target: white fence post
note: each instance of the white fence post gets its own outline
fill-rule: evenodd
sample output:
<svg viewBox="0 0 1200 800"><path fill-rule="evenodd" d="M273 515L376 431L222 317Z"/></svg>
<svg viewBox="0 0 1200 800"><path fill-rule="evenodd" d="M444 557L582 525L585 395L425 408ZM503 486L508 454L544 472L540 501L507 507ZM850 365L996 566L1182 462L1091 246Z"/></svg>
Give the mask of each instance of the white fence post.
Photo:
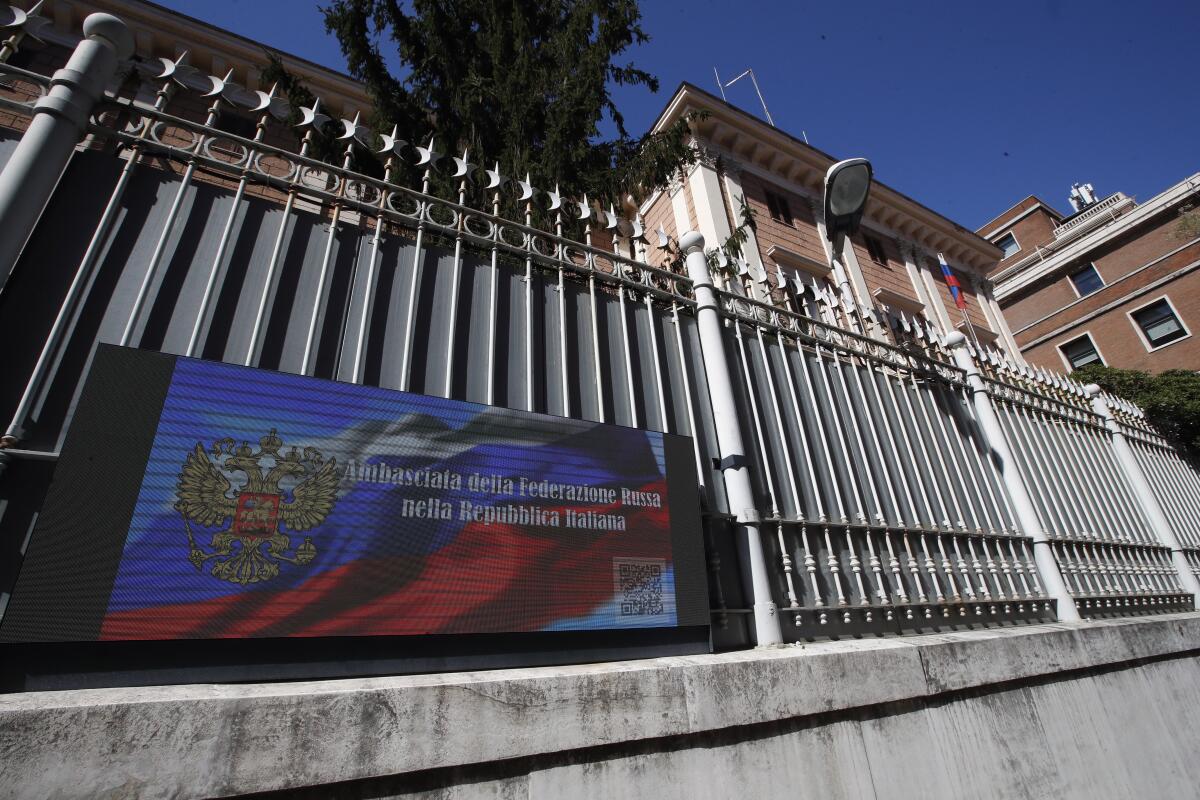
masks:
<svg viewBox="0 0 1200 800"><path fill-rule="evenodd" d="M1124 476L1130 485L1158 541L1170 549L1172 562L1184 590L1191 594L1200 609L1200 583L1188 563L1179 541L1140 466L1119 423L1114 417L1097 384L1089 384L1084 388L1091 400L1093 410L1105 420L1105 425L1111 434L1113 449Z"/></svg>
<svg viewBox="0 0 1200 800"><path fill-rule="evenodd" d="M92 110L121 61L130 57L134 49L133 36L124 22L108 14L96 13L87 17L83 24L85 37L76 47L65 67L54 74L49 92L37 101L30 124L0 175L0 285L6 282L88 123Z"/></svg>
<svg viewBox="0 0 1200 800"><path fill-rule="evenodd" d="M1021 532L1029 536L1033 542L1035 563L1044 583L1047 595L1056 601L1059 620L1069 621L1079 620L1080 616L1059 568L1051 543L1041 523L1009 446L980 372L967 348L966 337L956 331L946 335L945 344L952 352L958 366L964 370L986 444L1000 462L999 470L1012 503Z"/></svg>
<svg viewBox="0 0 1200 800"><path fill-rule="evenodd" d="M726 486L730 509L737 519L738 547L747 586L751 596L756 644L762 646L782 643L782 636L777 607L774 601L761 539L759 516L748 469L748 463L738 421L737 410L714 289L704 250L704 237L699 233L691 230L680 238L680 247L686 257L686 264L696 300L696 317L716 433L721 468Z"/></svg>

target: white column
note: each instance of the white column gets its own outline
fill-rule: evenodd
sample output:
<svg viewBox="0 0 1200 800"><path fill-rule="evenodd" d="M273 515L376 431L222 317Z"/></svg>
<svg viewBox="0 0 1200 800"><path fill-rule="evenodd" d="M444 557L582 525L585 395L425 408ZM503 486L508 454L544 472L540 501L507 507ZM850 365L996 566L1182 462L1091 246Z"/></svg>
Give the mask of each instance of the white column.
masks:
<svg viewBox="0 0 1200 800"><path fill-rule="evenodd" d="M686 257L686 263L696 299L696 317L716 433L720 464L726 487L730 509L737 522L737 538L744 581L751 596L756 645L765 646L782 643L782 636L777 609L773 596L761 539L760 522L739 425L736 405L716 298L704 251L705 238L694 230L681 236L680 246Z"/></svg>
<svg viewBox="0 0 1200 800"><path fill-rule="evenodd" d="M901 238L895 238L897 246L905 265L906 271L917 297L925 307L927 313L932 314L936 313L932 308L937 302L937 297L930 297L928 288L923 281L920 269L917 265L915 257L915 245Z"/></svg>
<svg viewBox="0 0 1200 800"><path fill-rule="evenodd" d="M752 228L747 228L747 239L743 252L748 264L755 285L756 297L763 299L768 295L768 274L763 263L759 246L755 232ZM740 181L740 176L732 169L727 169L724 176L726 189L730 198L730 206L735 217L733 225L740 225L742 221L739 216L739 211L745 201L744 191Z"/></svg>
<svg viewBox="0 0 1200 800"><path fill-rule="evenodd" d="M91 112L120 63L133 54L134 38L124 22L108 14L96 13L88 16L83 23L84 38L77 45L66 65L53 75L49 92L37 101L30 123L0 175L0 284L5 283L87 126Z"/></svg>
<svg viewBox="0 0 1200 800"><path fill-rule="evenodd" d="M992 281L985 279L980 284L980 301L983 306L990 309L996 322L995 329L999 334L1010 356L1019 364L1025 364L1024 359L1002 309L994 297Z"/></svg>
<svg viewBox="0 0 1200 800"><path fill-rule="evenodd" d="M930 259L926 254L920 252L919 248L914 248L914 260L921 278L931 299L932 310L936 321L946 333L956 330L943 301L941 293L929 267Z"/></svg>
<svg viewBox="0 0 1200 800"><path fill-rule="evenodd" d="M1200 582L1192 571L1177 537L1168 520L1119 424L1102 396L1100 386L1090 383L1085 388L1095 412L1104 418L1106 427L1112 435L1113 448L1119 465L1150 525L1159 542L1170 549L1172 561L1184 590L1193 595L1194 601L1200 608Z"/></svg>
<svg viewBox="0 0 1200 800"><path fill-rule="evenodd" d="M696 214L698 230L710 247L721 247L732 233L724 206L719 177L711 160L703 155L689 176L688 182Z"/></svg>
<svg viewBox="0 0 1200 800"><path fill-rule="evenodd" d="M958 331L947 333L945 344L952 352L958 366L965 372L983 437L994 458L1000 461L999 469L1014 510L1020 530L1032 539L1035 561L1047 595L1056 601L1059 620L1068 621L1080 620L1080 616L1060 571L1050 540L1042 527L1027 488L1020 473L981 375L966 347L966 337Z"/></svg>

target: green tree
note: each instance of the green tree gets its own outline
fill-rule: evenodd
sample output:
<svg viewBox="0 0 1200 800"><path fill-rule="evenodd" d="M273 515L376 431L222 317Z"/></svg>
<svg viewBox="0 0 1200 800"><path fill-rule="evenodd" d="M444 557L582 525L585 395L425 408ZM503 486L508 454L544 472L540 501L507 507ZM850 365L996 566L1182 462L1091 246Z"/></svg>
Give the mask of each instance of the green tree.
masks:
<svg viewBox="0 0 1200 800"><path fill-rule="evenodd" d="M455 155L468 148L473 162L490 168L495 161L509 178L532 174L534 184L549 190L558 182L563 190L614 203L630 194L639 199L696 159L688 141L687 119L660 134L632 137L610 92L615 85L635 85L657 92L658 80L632 64L616 61L630 47L647 41L636 0L335 0L323 10L327 29L337 37L352 75L365 84L375 106L375 130L390 131L395 124L402 139L423 145L434 132L438 151ZM608 119L616 135L605 139L600 128Z"/></svg>
<svg viewBox="0 0 1200 800"><path fill-rule="evenodd" d="M1179 208L1177 220L1171 236L1180 241L1190 241L1200 236L1200 210L1195 203L1187 203Z"/></svg>
<svg viewBox="0 0 1200 800"><path fill-rule="evenodd" d="M1090 365L1073 372L1072 377L1087 383L1096 383L1104 390L1138 404L1145 412L1149 421L1168 438L1187 449L1192 457L1200 456L1200 373L1182 369L1175 369L1153 374L1137 370Z"/></svg>

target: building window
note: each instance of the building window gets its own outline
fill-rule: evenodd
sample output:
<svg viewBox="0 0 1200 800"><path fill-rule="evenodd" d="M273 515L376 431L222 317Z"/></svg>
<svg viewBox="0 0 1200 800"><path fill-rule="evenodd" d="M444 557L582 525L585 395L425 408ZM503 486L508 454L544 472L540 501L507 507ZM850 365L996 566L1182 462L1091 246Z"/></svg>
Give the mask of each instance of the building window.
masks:
<svg viewBox="0 0 1200 800"><path fill-rule="evenodd" d="M1086 296L1104 287L1105 283L1093 265L1089 264L1069 276L1074 287L1080 297Z"/></svg>
<svg viewBox="0 0 1200 800"><path fill-rule="evenodd" d="M1150 348L1153 349L1183 338L1189 335L1178 318L1168 300L1164 297L1131 313L1132 318L1139 326Z"/></svg>
<svg viewBox="0 0 1200 800"><path fill-rule="evenodd" d="M1078 338L1060 345L1059 348L1071 369L1078 369L1092 363L1105 365L1089 335L1085 334Z"/></svg>
<svg viewBox="0 0 1200 800"><path fill-rule="evenodd" d="M864 234L864 238L868 252L873 262L886 266L888 261L885 249L883 243L874 237L869 235Z"/></svg>
<svg viewBox="0 0 1200 800"><path fill-rule="evenodd" d="M770 191L765 191L767 207L772 220L791 226L794 224L787 198Z"/></svg>
<svg viewBox="0 0 1200 800"><path fill-rule="evenodd" d="M1006 259L1018 252L1021 248L1013 232L1008 232L995 243L999 248L1003 250L1003 258Z"/></svg>

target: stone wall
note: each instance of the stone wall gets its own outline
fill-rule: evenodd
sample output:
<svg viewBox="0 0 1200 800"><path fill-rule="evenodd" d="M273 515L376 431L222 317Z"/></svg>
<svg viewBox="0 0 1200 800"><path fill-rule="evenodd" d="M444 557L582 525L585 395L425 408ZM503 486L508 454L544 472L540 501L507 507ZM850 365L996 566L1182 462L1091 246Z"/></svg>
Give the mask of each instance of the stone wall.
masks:
<svg viewBox="0 0 1200 800"><path fill-rule="evenodd" d="M286 684L185 686L18 694L0 698L0 788L11 797L207 797L269 792L305 797L650 797L656 800L733 797L913 798L1192 796L1200 780L1200 761L1194 757L1200 692L1200 612L1146 618L975 631L905 638L820 643L756 651L581 666Z"/></svg>

